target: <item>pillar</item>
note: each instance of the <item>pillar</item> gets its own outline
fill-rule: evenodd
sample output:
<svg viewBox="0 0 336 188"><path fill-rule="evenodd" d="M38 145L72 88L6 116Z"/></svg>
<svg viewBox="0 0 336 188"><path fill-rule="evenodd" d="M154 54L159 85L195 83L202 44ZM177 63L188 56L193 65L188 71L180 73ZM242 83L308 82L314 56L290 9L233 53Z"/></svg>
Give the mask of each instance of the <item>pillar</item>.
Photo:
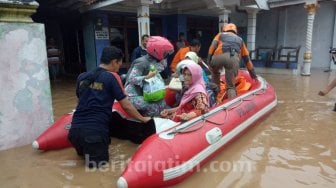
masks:
<svg viewBox="0 0 336 188"><path fill-rule="evenodd" d="M307 27L306 40L304 58L303 63L301 69L301 75L304 76L310 76L310 72L312 56L311 48L312 44L313 28L314 21L316 10L319 6L317 3L315 4L307 4L303 7L306 9L307 9L308 16L307 17Z"/></svg>
<svg viewBox="0 0 336 188"><path fill-rule="evenodd" d="M220 15L218 16L219 20L219 32L221 32L224 25L229 22L229 14L232 12L229 10L224 9Z"/></svg>
<svg viewBox="0 0 336 188"><path fill-rule="evenodd" d="M150 35L150 26L149 9L149 4L147 3L142 3L140 7L139 5L137 12L138 27L138 31L139 39L138 37L139 45L141 44L141 36L145 34Z"/></svg>
<svg viewBox="0 0 336 188"><path fill-rule="evenodd" d="M248 20L247 37L247 48L251 51L255 50L256 31L256 22L258 10L247 10L248 14Z"/></svg>
<svg viewBox="0 0 336 188"><path fill-rule="evenodd" d="M38 3L34 1L27 3L20 1L0 1L0 85L2 89L0 93L0 150L2 150L29 144L51 125L53 121L50 84L48 70L45 33L43 24L33 22L30 16L35 13L39 5Z"/></svg>
<svg viewBox="0 0 336 188"><path fill-rule="evenodd" d="M333 39L332 46L330 47L336 48L336 13L335 11L334 20L334 24L333 35ZM332 70L336 69L336 66L332 60L330 60L330 69Z"/></svg>

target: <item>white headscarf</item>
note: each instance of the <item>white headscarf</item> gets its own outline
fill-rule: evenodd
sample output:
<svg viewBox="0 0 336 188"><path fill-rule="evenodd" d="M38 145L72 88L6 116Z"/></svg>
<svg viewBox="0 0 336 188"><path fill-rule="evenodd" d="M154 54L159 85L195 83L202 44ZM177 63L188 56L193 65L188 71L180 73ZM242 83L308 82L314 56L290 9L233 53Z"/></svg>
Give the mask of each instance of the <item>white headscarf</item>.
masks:
<svg viewBox="0 0 336 188"><path fill-rule="evenodd" d="M178 76L179 74L179 79L182 81L184 81L183 73L182 72L185 67L189 64L194 64L194 61L187 59L181 61L177 64L176 69Z"/></svg>
<svg viewBox="0 0 336 188"><path fill-rule="evenodd" d="M188 56L188 58L196 63L198 63L198 58L199 58L195 52L190 51L186 53L185 58L187 58Z"/></svg>

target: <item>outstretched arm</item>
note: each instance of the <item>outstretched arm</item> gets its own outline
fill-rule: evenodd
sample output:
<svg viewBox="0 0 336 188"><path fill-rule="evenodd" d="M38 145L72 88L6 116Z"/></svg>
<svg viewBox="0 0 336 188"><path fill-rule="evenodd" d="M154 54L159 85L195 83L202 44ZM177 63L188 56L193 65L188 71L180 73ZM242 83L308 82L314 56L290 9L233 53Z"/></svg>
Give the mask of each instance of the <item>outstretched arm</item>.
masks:
<svg viewBox="0 0 336 188"><path fill-rule="evenodd" d="M257 77L252 62L249 57L249 52L244 42L242 45L242 47L240 53L241 56L244 62L245 63L251 77L251 78L256 79Z"/></svg>
<svg viewBox="0 0 336 188"><path fill-rule="evenodd" d="M125 98L119 101L120 104L123 109L124 110L131 116L140 121L145 123L146 122L147 122L152 118L148 117L143 117L133 105L128 99L128 98L125 97Z"/></svg>
<svg viewBox="0 0 336 188"><path fill-rule="evenodd" d="M328 84L324 90L319 91L318 95L319 94L321 96L323 96L329 93L332 89L336 87L336 78Z"/></svg>

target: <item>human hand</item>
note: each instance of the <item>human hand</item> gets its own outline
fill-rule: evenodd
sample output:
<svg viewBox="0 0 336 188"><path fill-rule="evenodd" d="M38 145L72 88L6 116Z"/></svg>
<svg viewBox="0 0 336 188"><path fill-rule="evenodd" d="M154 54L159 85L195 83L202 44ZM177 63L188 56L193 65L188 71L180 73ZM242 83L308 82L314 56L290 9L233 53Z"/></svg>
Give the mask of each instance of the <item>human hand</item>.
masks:
<svg viewBox="0 0 336 188"><path fill-rule="evenodd" d="M155 76L156 75L156 71L149 71L149 72L145 77L145 79L149 79Z"/></svg>
<svg viewBox="0 0 336 188"><path fill-rule="evenodd" d="M183 113L180 115L175 115L178 117L182 120L186 121L190 119L189 115L187 113Z"/></svg>
<svg viewBox="0 0 336 188"><path fill-rule="evenodd" d="M178 74L175 72L176 73L172 73L172 77L177 78L178 78Z"/></svg>
<svg viewBox="0 0 336 188"><path fill-rule="evenodd" d="M142 122L145 123L146 123L152 119L151 117L143 117Z"/></svg>
<svg viewBox="0 0 336 188"><path fill-rule="evenodd" d="M327 92L323 90L319 91L318 95L323 96L324 96L329 92Z"/></svg>
<svg viewBox="0 0 336 188"><path fill-rule="evenodd" d="M208 55L206 63L208 65L210 65L212 56L210 55Z"/></svg>
<svg viewBox="0 0 336 188"><path fill-rule="evenodd" d="M198 57L198 64L202 65L203 59L200 57Z"/></svg>
<svg viewBox="0 0 336 188"><path fill-rule="evenodd" d="M161 114L160 112L161 117L167 117L169 113L168 114L168 110L163 110L162 112L161 110Z"/></svg>
<svg viewBox="0 0 336 188"><path fill-rule="evenodd" d="M254 69L252 68L253 69L249 70L248 71L252 79L257 79L257 76Z"/></svg>

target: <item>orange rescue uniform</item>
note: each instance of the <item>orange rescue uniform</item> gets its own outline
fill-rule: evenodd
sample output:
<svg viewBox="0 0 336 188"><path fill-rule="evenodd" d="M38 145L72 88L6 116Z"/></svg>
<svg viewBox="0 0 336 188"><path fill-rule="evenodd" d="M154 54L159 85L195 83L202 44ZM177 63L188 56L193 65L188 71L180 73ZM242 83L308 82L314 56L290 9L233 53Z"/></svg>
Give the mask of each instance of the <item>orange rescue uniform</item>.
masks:
<svg viewBox="0 0 336 188"><path fill-rule="evenodd" d="M185 59L185 56L187 52L191 51L190 47L188 46L189 47L184 47L179 49L175 55L171 63L170 67L172 72L175 72L176 71L176 67L179 62Z"/></svg>
<svg viewBox="0 0 336 188"><path fill-rule="evenodd" d="M222 35L227 35L228 38L232 36L233 38L235 34L230 32L220 32L222 33L218 33L214 38L210 47L209 46L208 55L208 63L210 63L212 56L216 56L224 53L225 51L225 46L226 46L221 39L224 36ZM249 52L244 42L243 41L239 41L241 42L240 53L237 48L237 53L239 53L241 58L243 58L244 61L248 70L252 70L253 69L253 65L249 57Z"/></svg>

